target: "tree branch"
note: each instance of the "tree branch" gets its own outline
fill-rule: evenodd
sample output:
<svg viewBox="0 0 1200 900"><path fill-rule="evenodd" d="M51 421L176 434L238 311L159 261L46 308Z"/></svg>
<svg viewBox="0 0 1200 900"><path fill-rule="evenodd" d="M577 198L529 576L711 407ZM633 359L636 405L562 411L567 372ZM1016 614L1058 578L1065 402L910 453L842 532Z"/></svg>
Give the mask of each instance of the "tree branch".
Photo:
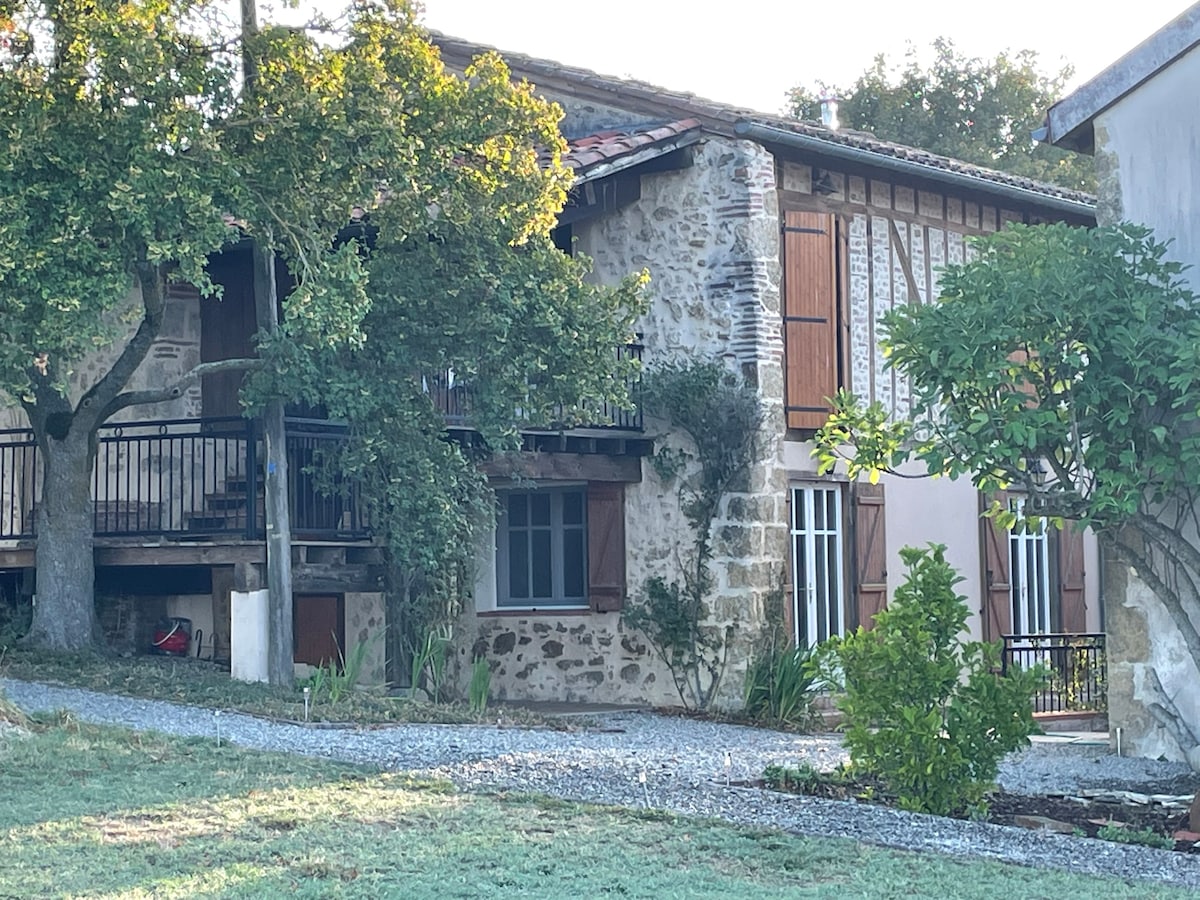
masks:
<svg viewBox="0 0 1200 900"><path fill-rule="evenodd" d="M128 392L115 396L102 410L98 421L103 422L120 410L133 406L169 401L178 398L185 389L203 377L227 371L246 371L262 367L263 360L256 358L237 358L203 363L195 367L172 384L164 389Z"/></svg>
<svg viewBox="0 0 1200 900"><path fill-rule="evenodd" d="M84 410L93 410L94 421L89 424L99 424L116 409L108 410L114 399L124 387L145 358L161 329L166 291L165 277L160 267L141 262L136 265L137 278L141 291L143 311L142 320L133 336L104 376L82 397L76 409L76 415Z"/></svg>

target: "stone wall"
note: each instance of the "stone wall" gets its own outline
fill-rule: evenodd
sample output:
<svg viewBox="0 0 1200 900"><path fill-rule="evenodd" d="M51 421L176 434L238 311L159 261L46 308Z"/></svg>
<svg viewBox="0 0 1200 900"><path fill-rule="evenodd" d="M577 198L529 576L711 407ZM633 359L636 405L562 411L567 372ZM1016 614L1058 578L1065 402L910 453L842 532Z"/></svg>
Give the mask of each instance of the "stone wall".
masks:
<svg viewBox="0 0 1200 900"><path fill-rule="evenodd" d="M386 613L384 595L379 592L347 592L344 596L345 633L347 646L343 652L350 653L360 642L367 641L367 649L358 684L364 687L376 687L386 683L386 640L384 634L386 626Z"/></svg>
<svg viewBox="0 0 1200 900"><path fill-rule="evenodd" d="M757 386L768 415L760 437L761 459L742 486L724 499L714 527L712 626L734 626L735 638L719 704L738 705L751 644L761 627L764 598L782 583L787 531L784 503L786 480L782 463L782 345L779 326L779 224L773 156L754 143L713 138L695 147L692 167L642 177L641 200L596 220L576 225L577 250L595 261L594 277L607 284L643 267L650 271L652 307L639 326L644 335L646 366L701 359L722 362ZM467 610L460 627L459 670L466 679L471 655L486 655L493 668L492 690L496 698L666 704L680 703L670 675L639 634L629 632L617 614L478 614ZM625 487L627 590L635 599L653 575L677 581L693 537L679 507L678 485L663 483L649 463L642 465L643 480ZM682 435L651 419L646 430L656 443L687 444ZM574 134L583 120L592 129L604 126L569 107L565 130ZM483 552L481 590L495 576Z"/></svg>

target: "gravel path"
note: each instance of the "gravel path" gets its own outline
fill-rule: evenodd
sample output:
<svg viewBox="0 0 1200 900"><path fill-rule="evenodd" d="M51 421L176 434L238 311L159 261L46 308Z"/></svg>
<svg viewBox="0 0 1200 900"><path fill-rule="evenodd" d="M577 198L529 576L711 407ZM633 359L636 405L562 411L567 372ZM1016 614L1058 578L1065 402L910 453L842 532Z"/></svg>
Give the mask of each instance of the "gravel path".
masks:
<svg viewBox="0 0 1200 900"><path fill-rule="evenodd" d="M1125 877L1159 880L1200 889L1200 858L1146 848L912 814L880 807L800 797L735 786L739 780L756 778L770 762L830 768L846 758L837 735L796 735L641 712L592 716L592 726L569 732L533 729L415 724L363 729L314 728L273 722L244 715L12 680L0 680L0 690L26 711L68 709L81 720L186 736L216 736L218 724L223 739L257 749L298 753L444 777L466 790L514 790L539 792L564 798L633 807L650 806L680 813L719 817L740 824L775 827L802 834L843 836L881 845ZM1004 761L1000 781L1005 790L1029 794L1114 786L1157 792L1183 792L1197 783L1185 765L1110 756L1103 748L1039 744Z"/></svg>

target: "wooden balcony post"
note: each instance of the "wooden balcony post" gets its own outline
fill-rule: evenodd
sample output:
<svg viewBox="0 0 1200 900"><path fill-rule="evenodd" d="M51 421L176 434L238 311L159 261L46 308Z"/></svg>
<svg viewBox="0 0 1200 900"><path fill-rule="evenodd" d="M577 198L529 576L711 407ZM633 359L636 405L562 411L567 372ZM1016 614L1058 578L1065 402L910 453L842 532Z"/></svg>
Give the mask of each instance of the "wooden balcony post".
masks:
<svg viewBox="0 0 1200 900"><path fill-rule="evenodd" d="M269 628L268 673L269 684L290 686L294 679L293 612L291 560L291 533L288 500L288 472L283 401L277 399L269 402L263 412L263 458ZM257 319L260 330L269 333L276 331L279 325L274 253L256 245L254 252L254 293Z"/></svg>

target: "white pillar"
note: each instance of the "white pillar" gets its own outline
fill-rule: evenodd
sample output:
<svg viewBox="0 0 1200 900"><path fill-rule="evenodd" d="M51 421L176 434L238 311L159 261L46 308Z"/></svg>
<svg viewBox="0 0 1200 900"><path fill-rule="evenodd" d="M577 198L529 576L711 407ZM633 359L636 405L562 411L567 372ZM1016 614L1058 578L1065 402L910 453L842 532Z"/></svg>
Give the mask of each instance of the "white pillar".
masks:
<svg viewBox="0 0 1200 900"><path fill-rule="evenodd" d="M236 680L252 682L267 682L269 678L268 654L269 638L269 591L264 589L249 591L232 591L231 596L231 677Z"/></svg>

